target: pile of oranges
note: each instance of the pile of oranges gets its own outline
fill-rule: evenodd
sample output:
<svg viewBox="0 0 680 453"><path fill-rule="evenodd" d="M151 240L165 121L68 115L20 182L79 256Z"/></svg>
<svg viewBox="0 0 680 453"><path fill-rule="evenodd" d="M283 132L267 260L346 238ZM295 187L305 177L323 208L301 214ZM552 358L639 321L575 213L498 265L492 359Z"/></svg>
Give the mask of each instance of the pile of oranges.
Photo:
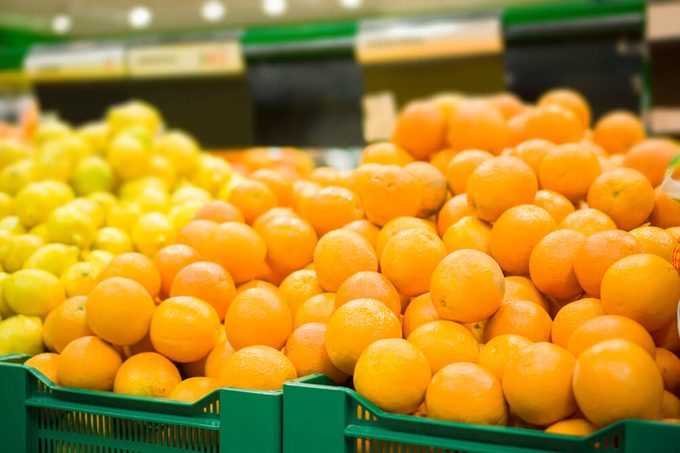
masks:
<svg viewBox="0 0 680 453"><path fill-rule="evenodd" d="M676 311L680 295L680 277L670 261L680 235L680 204L659 189L669 162L680 153L680 145L666 138L649 138L636 115L620 111L604 115L593 126L588 102L575 91L561 89L548 92L533 106L507 94L477 99L448 94L408 104L399 115L391 141L367 145L356 170L340 171L326 167L293 172L267 157L280 151L251 151L235 176L180 229L173 245L117 255L99 274L92 292L68 299L47 315L44 341L53 352L36 356L28 362L61 385L192 401L219 387L277 390L286 380L321 372L340 385L352 378L356 391L383 410L453 421L538 428L557 433L583 435L624 418L680 421L680 347Z"/></svg>

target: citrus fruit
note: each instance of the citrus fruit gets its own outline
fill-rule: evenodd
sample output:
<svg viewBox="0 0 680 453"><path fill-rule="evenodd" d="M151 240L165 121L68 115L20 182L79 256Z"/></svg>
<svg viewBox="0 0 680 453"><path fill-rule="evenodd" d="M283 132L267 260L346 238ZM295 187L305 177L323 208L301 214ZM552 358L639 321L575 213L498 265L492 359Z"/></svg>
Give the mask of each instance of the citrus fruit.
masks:
<svg viewBox="0 0 680 453"><path fill-rule="evenodd" d="M339 287L335 296L335 307L338 307L352 300L362 298L371 298L383 302L392 311L398 316L401 312L401 307L400 296L395 287L386 276L378 272L366 271L356 273L343 282Z"/></svg>
<svg viewBox="0 0 680 453"><path fill-rule="evenodd" d="M445 246L449 253L457 250L466 249L474 249L489 254L489 245L491 233L491 227L488 223L481 220L474 216L465 216L448 227L442 238Z"/></svg>
<svg viewBox="0 0 680 453"><path fill-rule="evenodd" d="M98 230L95 236L94 242L92 246L95 249L108 251L117 254L133 251L133 245L130 236L123 230L113 227L105 227Z"/></svg>
<svg viewBox="0 0 680 453"><path fill-rule="evenodd" d="M450 160L446 168L445 175L449 190L454 194L459 194L466 193L467 184L470 174L483 162L494 157L490 152L477 149L469 149L460 152Z"/></svg>
<svg viewBox="0 0 680 453"><path fill-rule="evenodd" d="M240 349L225 361L220 370L218 379L220 386L225 387L258 390L281 390L285 382L297 378L297 373L294 364L282 353L272 347L261 345L254 345Z"/></svg>
<svg viewBox="0 0 680 453"><path fill-rule="evenodd" d="M58 371L59 354L51 353L41 353L32 357L25 362L24 363L25 366L34 368L39 371L46 377L55 384L59 385Z"/></svg>
<svg viewBox="0 0 680 453"><path fill-rule="evenodd" d="M263 264L267 253L265 242L257 232L251 227L242 223L233 221L223 223L217 226L205 243L205 252L201 246L193 247L206 258L219 264L227 270L237 284L245 282L254 278Z"/></svg>
<svg viewBox="0 0 680 453"><path fill-rule="evenodd" d="M522 300L532 302L542 308L547 312L549 312L549 303L545 296L543 295L529 278L521 276L507 276L505 279L505 291L503 301L518 300Z"/></svg>
<svg viewBox="0 0 680 453"><path fill-rule="evenodd" d="M67 297L71 297L89 294L96 284L96 280L99 269L97 265L91 262L84 261L76 263L71 266L62 274L61 279Z"/></svg>
<svg viewBox="0 0 680 453"><path fill-rule="evenodd" d="M403 333L405 338L408 338L413 331L420 326L429 322L441 319L431 300L429 292L412 299L404 311L403 320Z"/></svg>
<svg viewBox="0 0 680 453"><path fill-rule="evenodd" d="M161 284L161 277L151 258L139 253L130 252L116 256L101 272L98 276L98 280L102 281L111 277L122 277L134 280L143 286L153 298L159 295Z"/></svg>
<svg viewBox="0 0 680 453"><path fill-rule="evenodd" d="M549 315L543 308L532 302L521 300L507 300L502 303L499 308L491 317L485 329L485 338L487 341L497 336L505 334L510 334L519 335L536 342L543 341L549 341L552 327L552 321Z"/></svg>
<svg viewBox="0 0 680 453"><path fill-rule="evenodd" d="M180 373L172 362L160 354L153 352L144 352L132 356L122 363L115 377L113 392L121 394L151 397L169 397L170 393L181 381Z"/></svg>
<svg viewBox="0 0 680 453"><path fill-rule="evenodd" d="M19 314L0 321L0 355L15 353L31 355L39 354L44 351L42 336L43 325L41 319L35 316L27 316Z"/></svg>
<svg viewBox="0 0 680 453"><path fill-rule="evenodd" d="M573 143L554 147L542 160L538 172L541 187L561 194L573 202L578 201L586 197L590 185L601 174L601 168L598 158L592 150L580 144Z"/></svg>
<svg viewBox="0 0 680 453"><path fill-rule="evenodd" d="M536 244L531 253L529 263L529 268L532 281L542 293L560 300L569 300L581 294L583 290L579 284L573 269L573 263L576 252L585 240L585 234L570 230L556 230L546 235Z"/></svg>
<svg viewBox="0 0 680 453"><path fill-rule="evenodd" d="M311 297L322 293L323 289L318 281L314 270L306 269L302 269L293 272L286 277L281 283L278 288L278 294L282 301L290 307L292 313L294 314L300 305Z"/></svg>
<svg viewBox="0 0 680 453"><path fill-rule="evenodd" d="M224 333L210 353L205 358L203 373L206 376L211 378L218 379L221 367L224 363L235 351L226 338L226 333Z"/></svg>
<svg viewBox="0 0 680 453"><path fill-rule="evenodd" d="M182 381L174 387L168 396L169 399L191 403L195 402L211 393L219 388L219 384L216 379L207 377L192 377Z"/></svg>
<svg viewBox="0 0 680 453"><path fill-rule="evenodd" d="M577 210L567 215L559 224L557 228L571 230L583 233L587 236L597 232L616 229L616 225L612 219L607 215L600 211L592 208L586 208Z"/></svg>
<svg viewBox="0 0 680 453"><path fill-rule="evenodd" d="M332 231L320 238L314 251L314 263L318 281L325 290L335 292L344 281L357 272L364 271L378 271L378 261L374 251L370 244L360 234L344 229Z"/></svg>
<svg viewBox="0 0 680 453"><path fill-rule="evenodd" d="M84 389L109 391L113 389L114 380L122 362L120 355L112 346L95 336L86 336L74 340L67 345L60 355L57 372L60 385Z"/></svg>
<svg viewBox="0 0 680 453"><path fill-rule="evenodd" d="M86 309L87 297L83 296L75 296L66 300L53 309L46 317L43 327L43 340L47 348L60 354L67 344L76 339L81 337L94 335L87 322L86 315Z"/></svg>
<svg viewBox="0 0 680 453"><path fill-rule="evenodd" d="M364 214L357 196L354 192L346 188L340 187L331 186L324 187L314 193L307 202L305 210L301 214L314 228L320 237L331 230L340 228L353 221L362 219Z"/></svg>
<svg viewBox="0 0 680 453"><path fill-rule="evenodd" d="M600 301L592 298L585 298L572 302L568 303L558 310L553 320L551 336L553 343L564 348L568 348L569 340L572 334L580 325L589 320L598 316L605 315L605 312Z"/></svg>
<svg viewBox="0 0 680 453"><path fill-rule="evenodd" d="M642 224L650 215L654 207L654 192L652 186L642 173L632 169L624 168L619 168L604 173L593 181L588 191L588 205L592 208L598 209L611 217L619 228L629 230Z"/></svg>
<svg viewBox="0 0 680 453"><path fill-rule="evenodd" d="M588 421L582 418L571 418L573 419L568 419L557 422L544 429L546 433L557 434L572 436L587 436L598 430L597 427Z"/></svg>
<svg viewBox="0 0 680 453"><path fill-rule="evenodd" d="M623 160L623 166L634 169L642 173L649 181L652 186L656 187L662 183L666 171L670 164L672 159L680 153L680 146L672 141L667 139L662 139L652 138L643 141L631 147L626 154Z"/></svg>
<svg viewBox="0 0 680 453"><path fill-rule="evenodd" d="M528 112L523 128L523 139L545 139L557 145L579 141L582 137L586 127L581 120L572 110L556 104L541 105Z"/></svg>
<svg viewBox="0 0 680 453"><path fill-rule="evenodd" d="M300 269L311 262L317 241L317 236L311 224L304 220L296 217L278 217L270 220L263 225L256 229L264 241L267 249L267 259L270 265L285 272L289 272Z"/></svg>
<svg viewBox="0 0 680 453"><path fill-rule="evenodd" d="M594 128L593 141L610 153L625 153L634 145L643 141L646 137L644 126L640 120L632 113L621 110L609 112L597 121Z"/></svg>
<svg viewBox="0 0 680 453"><path fill-rule="evenodd" d="M300 305L294 316L293 323L293 330L304 324L313 322L326 324L335 308L336 304L336 295L333 293L323 293L318 295L313 296L309 299Z"/></svg>
<svg viewBox="0 0 680 453"><path fill-rule="evenodd" d="M677 242L675 241L670 233L660 228L651 226L641 226L630 231L630 234L634 236L640 243L645 253L657 255L669 262L672 262L672 254Z"/></svg>
<svg viewBox="0 0 680 453"><path fill-rule="evenodd" d="M423 187L416 176L405 169L395 165L385 165L375 170L366 182L360 194L363 207L367 219L380 226L384 225L391 219L402 216L416 216L421 208L424 194Z"/></svg>
<svg viewBox="0 0 680 453"><path fill-rule="evenodd" d="M672 352L666 349L657 347L655 359L656 363L662 374L665 389L674 394L678 394L680 391L680 359Z"/></svg>
<svg viewBox="0 0 680 453"><path fill-rule="evenodd" d="M69 246L62 244L46 244L37 249L23 264L24 269L39 269L46 270L59 278L69 267L75 264L78 260L79 251L77 247L73 246Z"/></svg>
<svg viewBox="0 0 680 453"><path fill-rule="evenodd" d="M437 230L442 238L448 228L462 218L466 216L476 216L475 210L467 203L467 194L460 194L453 197L444 204L437 216Z"/></svg>
<svg viewBox="0 0 680 453"><path fill-rule="evenodd" d="M557 192L544 189L537 191L533 204L544 209L550 213L557 224L561 223L569 214L573 213L575 209L574 206L568 198Z"/></svg>
<svg viewBox="0 0 680 453"><path fill-rule="evenodd" d="M403 166L413 161L413 157L407 152L404 149L393 143L387 142L376 142L365 147L362 152L359 162L359 165L370 163L385 165L396 165Z"/></svg>
<svg viewBox="0 0 680 453"><path fill-rule="evenodd" d="M653 357L655 354L655 344L650 334L637 322L623 316L609 314L594 317L590 319L583 321L578 327L573 330L569 339L567 348L575 357L579 357L588 348L600 342L611 339L624 339L639 345Z"/></svg>
<svg viewBox="0 0 680 453"><path fill-rule="evenodd" d="M459 324L451 321L438 320L429 322L418 327L408 336L407 340L425 354L432 372L436 373L447 364L458 362L476 362L479 351L479 346L475 338L466 328Z"/></svg>
<svg viewBox="0 0 680 453"><path fill-rule="evenodd" d="M391 137L391 141L407 151L416 159L422 159L445 147L445 139L447 131L447 125L446 118L438 107L433 102L415 101L406 105L399 114Z"/></svg>
<svg viewBox="0 0 680 453"><path fill-rule="evenodd" d="M229 305L236 295L236 291L234 283L228 272L218 264L210 262L198 261L189 264L181 268L173 280L169 294L171 297L182 296L191 296L202 300L210 304L215 310L220 320L224 319Z"/></svg>
<svg viewBox="0 0 680 453"><path fill-rule="evenodd" d="M24 269L15 272L4 280L2 294L9 307L16 313L31 316L45 317L48 313L65 299L64 289L59 278L48 272L40 269Z"/></svg>
<svg viewBox="0 0 680 453"><path fill-rule="evenodd" d="M437 213L445 202L447 197L447 183L445 177L437 168L430 164L425 162L412 162L403 168L413 175L421 186L422 190L422 198L420 208L416 215L425 218Z"/></svg>
<svg viewBox="0 0 680 453"><path fill-rule="evenodd" d="M541 106L548 105L557 105L570 111L575 114L585 128L589 127L591 118L591 113L590 108L586 100L581 94L574 90L567 88L557 88L545 92L538 100L537 105Z"/></svg>
<svg viewBox="0 0 680 453"><path fill-rule="evenodd" d="M513 354L520 353L523 348L532 344L532 341L522 336L513 334L503 334L494 337L484 344L479 352L476 363L493 374L500 382L502 378L509 359Z"/></svg>
<svg viewBox="0 0 680 453"><path fill-rule="evenodd" d="M459 103L453 111L449 119L449 126L447 136L447 140L451 149L458 151L474 148L488 151L494 154L499 154L506 145L508 137L508 127L501 113L487 103L475 101L465 101Z"/></svg>
<svg viewBox="0 0 680 453"><path fill-rule="evenodd" d="M292 332L286 344L285 353L288 358L294 365L296 369L298 378L316 373L320 373L326 375L337 384L341 384L347 380L347 375L336 368L331 361L325 348L326 324L313 322L301 325Z"/></svg>

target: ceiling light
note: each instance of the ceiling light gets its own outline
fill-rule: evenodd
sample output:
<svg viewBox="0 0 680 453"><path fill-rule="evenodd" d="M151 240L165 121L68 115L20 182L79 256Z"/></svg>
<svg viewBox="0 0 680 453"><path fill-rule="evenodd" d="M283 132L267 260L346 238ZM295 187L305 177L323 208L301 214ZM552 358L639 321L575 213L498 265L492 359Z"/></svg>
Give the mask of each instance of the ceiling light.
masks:
<svg viewBox="0 0 680 453"><path fill-rule="evenodd" d="M264 11L267 15L274 16L278 16L283 15L287 10L288 6L286 0L263 0L262 7Z"/></svg>
<svg viewBox="0 0 680 453"><path fill-rule="evenodd" d="M340 2L341 6L347 9L356 9L360 7L362 3L362 0L340 0Z"/></svg>
<svg viewBox="0 0 680 453"><path fill-rule="evenodd" d="M54 32L60 34L64 34L70 31L72 25L72 21L70 16L66 14L58 14L53 17L52 22L52 28Z"/></svg>
<svg viewBox="0 0 680 453"><path fill-rule="evenodd" d="M129 24L134 28L139 29L145 28L149 26L152 20L152 13L150 9L145 6L134 6L130 11L128 17Z"/></svg>
<svg viewBox="0 0 680 453"><path fill-rule="evenodd" d="M226 13L226 9L224 4L217 0L208 0L203 4L201 12L203 18L207 21L212 22L216 22L220 20L224 17Z"/></svg>

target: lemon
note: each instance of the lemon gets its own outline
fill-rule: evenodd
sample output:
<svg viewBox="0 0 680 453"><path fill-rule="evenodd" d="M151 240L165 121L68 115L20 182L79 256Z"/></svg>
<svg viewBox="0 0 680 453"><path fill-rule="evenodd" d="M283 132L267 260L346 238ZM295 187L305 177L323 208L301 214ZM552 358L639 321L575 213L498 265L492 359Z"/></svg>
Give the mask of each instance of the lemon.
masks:
<svg viewBox="0 0 680 453"><path fill-rule="evenodd" d="M71 245L75 245L81 248L87 248L93 243L96 232L96 227L93 220L85 214L81 209L71 206L63 206L54 210L50 215L47 221L48 235L51 242L57 242Z"/></svg>
<svg viewBox="0 0 680 453"><path fill-rule="evenodd" d="M24 145L17 141L12 139L2 139L0 142L0 170L16 162L28 157L28 151Z"/></svg>
<svg viewBox="0 0 680 453"><path fill-rule="evenodd" d="M151 157L148 174L152 176L160 179L165 183L167 187L174 187L177 180L177 171L175 167L166 157L156 154Z"/></svg>
<svg viewBox="0 0 680 453"><path fill-rule="evenodd" d="M98 204L102 209L106 217L109 213L114 205L116 205L118 201L116 197L112 193L101 191L88 194L85 198Z"/></svg>
<svg viewBox="0 0 680 453"><path fill-rule="evenodd" d="M15 201L13 197L6 193L0 191L0 218L3 218L7 216L15 214Z"/></svg>
<svg viewBox="0 0 680 453"><path fill-rule="evenodd" d="M92 221L96 228L98 228L104 225L106 218L106 213L103 207L98 203L87 198L81 197L75 199L64 205L64 207L70 207L81 211L84 215L89 217Z"/></svg>
<svg viewBox="0 0 680 453"><path fill-rule="evenodd" d="M227 183L222 185L218 191L217 198L221 200L227 200L232 189L238 185L242 181L246 178L238 174L234 173Z"/></svg>
<svg viewBox="0 0 680 453"><path fill-rule="evenodd" d="M162 178L154 176L147 176L128 181L121 185L119 192L120 199L134 199L140 196L146 189L153 189L168 192L169 187Z"/></svg>
<svg viewBox="0 0 680 453"><path fill-rule="evenodd" d="M150 147L145 144L140 140L129 134L123 134L118 136L111 142L107 151L107 159L110 166L116 175L122 179L127 180L143 176L147 173L150 166L151 152Z"/></svg>
<svg viewBox="0 0 680 453"><path fill-rule="evenodd" d="M58 277L62 275L67 269L78 261L79 253L78 247L55 243L43 245L35 251L23 264L24 269L32 268L45 270Z"/></svg>
<svg viewBox="0 0 680 453"><path fill-rule="evenodd" d="M24 227L18 217L19 216L8 216L0 219L0 231L5 231L11 234L21 234L26 231Z"/></svg>
<svg viewBox="0 0 680 453"><path fill-rule="evenodd" d="M194 219L198 210L205 204L201 201L193 200L172 207L168 213L168 217L176 231L178 231L188 223Z"/></svg>
<svg viewBox="0 0 680 453"><path fill-rule="evenodd" d="M139 251L148 256L152 256L159 250L164 247L173 243L176 237L176 232L171 222L166 215L156 212L151 212L142 215L133 228L131 236L134 244Z"/></svg>
<svg viewBox="0 0 680 453"><path fill-rule="evenodd" d="M9 276L9 274L4 272L0 272L0 319L6 319L11 316L15 315L14 311L10 308L5 299L3 293L2 286L3 288L3 283Z"/></svg>
<svg viewBox="0 0 680 453"><path fill-rule="evenodd" d="M27 315L45 317L52 309L65 300L65 294L63 286L59 278L44 270L38 269L22 269L11 274L3 283L3 294L10 308L17 313Z"/></svg>
<svg viewBox="0 0 680 453"><path fill-rule="evenodd" d="M44 351L44 347L42 339L42 322L40 318L32 316L16 315L0 322L0 355L12 353L19 353L31 355L35 355Z"/></svg>
<svg viewBox="0 0 680 453"><path fill-rule="evenodd" d="M171 203L174 205L182 204L191 201L199 201L205 203L213 199L210 193L204 189L195 186L191 184L185 183L174 191L171 197Z"/></svg>
<svg viewBox="0 0 680 453"><path fill-rule="evenodd" d="M39 223L41 224L36 225L30 229L28 233L40 237L43 241L45 243L49 242L49 237L47 227L47 223L45 222Z"/></svg>
<svg viewBox="0 0 680 453"><path fill-rule="evenodd" d="M113 259L116 256L112 253L107 251L101 250L94 250L81 253L82 258L87 262L93 264L97 270L101 270L105 268Z"/></svg>
<svg viewBox="0 0 680 453"><path fill-rule="evenodd" d="M48 119L43 119L37 127L33 135L33 142L39 146L46 142L68 136L68 135L73 134L71 128L65 123L53 118Z"/></svg>
<svg viewBox="0 0 680 453"><path fill-rule="evenodd" d="M152 135L156 134L162 125L161 116L155 108L148 104L142 101L131 101L124 104L111 107L108 111L106 117L106 122L112 132L116 133L133 126L142 127Z"/></svg>
<svg viewBox="0 0 680 453"><path fill-rule="evenodd" d="M113 172L108 163L102 158L98 156L89 156L78 163L72 177L71 184L77 194L82 196L99 191L109 191L113 188L115 181L115 177Z"/></svg>
<svg viewBox="0 0 680 453"><path fill-rule="evenodd" d="M4 192L10 195L14 195L23 187L32 181L35 176L35 166L33 160L29 159L23 159L5 167L0 173L0 192Z"/></svg>
<svg viewBox="0 0 680 453"><path fill-rule="evenodd" d="M154 147L154 151L158 154L167 158L177 170L180 174L184 175L193 172L197 165L200 154L200 149L194 139L184 132L178 131L169 131L158 138L155 143Z"/></svg>
<svg viewBox="0 0 680 453"><path fill-rule="evenodd" d="M137 205L141 208L142 212L159 212L163 213L167 212L170 207L171 203L170 197L167 192L153 187L149 187L132 199Z"/></svg>
<svg viewBox="0 0 680 453"><path fill-rule="evenodd" d="M113 227L104 227L97 231L97 232L93 246L94 249L108 251L115 254L119 254L132 251L134 250L131 239L127 233L120 229Z"/></svg>
<svg viewBox="0 0 680 453"><path fill-rule="evenodd" d="M49 180L45 181L35 182L29 184L19 191L16 197L16 207L17 215L23 224L29 228L46 220L52 211L63 204L73 199L75 196L71 188L62 182Z"/></svg>
<svg viewBox="0 0 680 453"><path fill-rule="evenodd" d="M96 284L96 280L100 269L97 265L91 262L84 261L82 262L78 262L69 267L61 276L61 280L68 298L80 295L85 295L89 294Z"/></svg>
<svg viewBox="0 0 680 453"><path fill-rule="evenodd" d="M25 261L37 250L44 244L43 240L38 236L30 234L13 235L2 247L0 251L0 258L4 269L8 272L13 272L21 269Z"/></svg>
<svg viewBox="0 0 680 453"><path fill-rule="evenodd" d="M37 179L52 179L67 182L70 178L74 169L74 163L68 154L68 151L56 141L50 141L46 143L37 151L35 159L35 170Z"/></svg>
<svg viewBox="0 0 680 453"><path fill-rule="evenodd" d="M198 187L205 189L213 195L216 195L220 188L229 182L232 176L233 172L230 164L224 159L207 154L202 154L199 158L197 167L191 177L191 182Z"/></svg>
<svg viewBox="0 0 680 453"><path fill-rule="evenodd" d="M107 216L106 225L117 228L127 233L131 233L133 227L142 214L141 208L136 203L128 202L115 205L112 207Z"/></svg>
<svg viewBox="0 0 680 453"><path fill-rule="evenodd" d="M105 152L108 143L110 132L108 124L104 122L91 122L93 123L88 123L80 127L77 132L78 137L87 142L94 153L101 154Z"/></svg>

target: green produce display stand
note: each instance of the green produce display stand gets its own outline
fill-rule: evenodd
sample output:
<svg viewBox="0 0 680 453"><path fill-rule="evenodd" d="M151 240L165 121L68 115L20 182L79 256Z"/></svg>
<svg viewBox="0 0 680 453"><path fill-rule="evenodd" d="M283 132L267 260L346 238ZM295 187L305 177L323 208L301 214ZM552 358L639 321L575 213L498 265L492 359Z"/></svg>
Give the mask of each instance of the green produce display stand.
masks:
<svg viewBox="0 0 680 453"><path fill-rule="evenodd" d="M485 426L446 422L418 417L390 414L381 410L348 388L332 386L325 376L318 375L304 382L291 382L284 385L284 453L338 453L351 452L394 453L479 453L504 452L509 453L530 452L677 452L680 447L680 425L636 420L626 420L609 426L587 437L577 437L549 434L540 431L516 428Z"/></svg>

